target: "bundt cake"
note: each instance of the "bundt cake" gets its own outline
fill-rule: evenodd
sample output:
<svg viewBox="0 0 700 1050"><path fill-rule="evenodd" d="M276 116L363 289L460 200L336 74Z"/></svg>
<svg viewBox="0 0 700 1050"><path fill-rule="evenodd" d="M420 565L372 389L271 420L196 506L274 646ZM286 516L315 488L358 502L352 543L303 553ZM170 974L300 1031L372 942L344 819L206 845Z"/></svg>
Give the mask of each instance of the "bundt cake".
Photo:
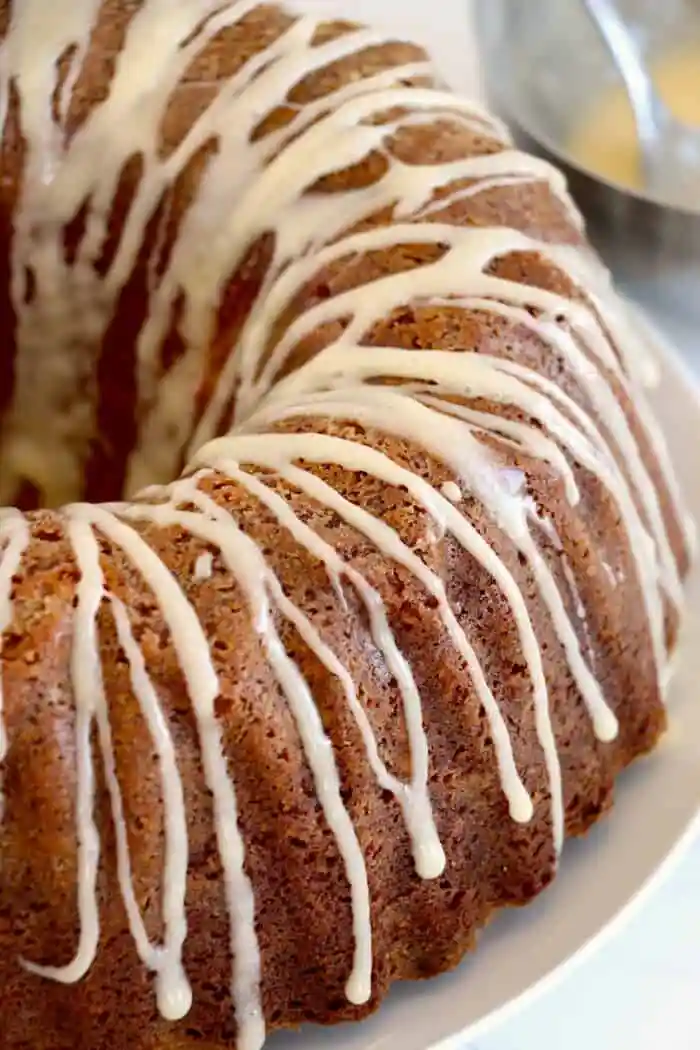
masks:
<svg viewBox="0 0 700 1050"><path fill-rule="evenodd" d="M611 804L616 774L655 745L666 724L663 697L692 540L662 440L644 400L648 347L586 243L580 218L555 170L515 150L501 124L441 86L419 47L348 22L330 22L249 0L1 0L0 457L1 796L0 839L0 1050L176 1050L198 1045L258 1050L267 1029L360 1018L373 1011L394 981L431 976L457 964L496 909L526 903L553 879L564 837L584 832Z"/></svg>

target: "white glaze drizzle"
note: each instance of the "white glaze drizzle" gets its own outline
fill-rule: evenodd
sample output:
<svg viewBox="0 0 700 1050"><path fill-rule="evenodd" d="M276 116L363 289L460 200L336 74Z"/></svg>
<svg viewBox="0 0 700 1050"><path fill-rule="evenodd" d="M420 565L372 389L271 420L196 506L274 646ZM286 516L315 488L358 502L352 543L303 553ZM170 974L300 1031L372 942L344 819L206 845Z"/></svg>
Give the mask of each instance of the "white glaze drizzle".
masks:
<svg viewBox="0 0 700 1050"><path fill-rule="evenodd" d="M119 883L134 941L143 963L155 973L159 1010L169 1020L185 1016L192 998L181 959L186 936L187 833L183 789L165 713L122 602L106 590L95 529L124 552L155 597L165 619L195 713L205 776L210 791L230 919L232 993L241 1050L258 1050L264 1037L254 899L246 868L235 789L214 707L219 685L208 642L191 603L165 565L128 520L179 526L217 550L244 593L271 669L292 712L325 818L335 836L351 889L355 953L345 992L361 1004L371 995L372 932L366 864L340 789L334 757L308 686L281 643L272 613L287 619L341 687L377 780L400 804L420 877L436 878L446 866L429 796L429 747L420 692L389 624L384 601L368 580L297 516L286 499L240 464L266 467L337 515L418 580L437 601L438 613L488 715L503 790L514 820L528 821L534 810L516 765L508 729L469 639L449 603L444 584L386 523L345 498L300 462L336 464L405 488L428 516L439 540L448 533L482 565L511 608L532 685L536 729L548 775L556 852L562 846L564 822L560 771L542 658L523 593L504 563L461 511L464 494L475 495L502 533L523 553L601 741L613 739L617 721L592 673L594 650L588 638L584 660L561 594L529 527L543 522L521 472L502 470L479 439L485 434L544 462L560 477L570 505L579 503L578 468L594 474L618 506L639 578L660 679L664 679L663 594L681 604L680 578L656 492L612 385L631 391L674 501L681 502L662 439L638 389L644 340L612 297L603 271L580 251L539 243L512 230L460 229L443 221L449 211L481 193L543 182L575 231L582 223L558 172L512 149L506 130L478 107L437 88L404 86L432 74L429 62L412 61L352 82L296 110L289 124L253 143L250 134L304 77L359 50L389 42L385 35L361 28L311 48L318 20L303 15L229 79L169 157L156 149L163 117L184 71L214 36L258 7L258 0L144 0L129 26L107 96L67 144L50 111L58 56L75 49L57 107L64 120L97 17L97 0L73 0L68 13L48 10L43 0L13 3L10 28L0 50L0 99L6 111L10 83L18 88L28 155L15 222L12 285L20 345L15 402L1 437L0 495L25 474L54 502L73 497L96 425L90 400L73 414L54 411L90 380L99 348L157 202L202 145L216 138L219 144L182 223L164 275L151 270L148 318L137 340L139 436L129 467L129 485L171 476L187 438L201 472L153 494L160 504L66 507L66 530L79 567L71 667L76 709L79 944L67 967L26 967L66 984L80 979L94 960L99 937L96 880L100 844L95 823L90 730L96 722L116 831ZM367 609L372 640L399 686L410 747L411 775L405 783L388 772L349 671L301 608L290 601L257 546L197 483L212 469L229 476L259 501L326 569L341 606L345 580ZM107 601L129 666L131 685L158 755L164 806L163 945L150 944L135 898L97 634L97 615ZM412 352L363 346L363 338L396 308L414 303L481 312L527 327L558 357L588 397L591 415L547 379L517 363L470 353ZM251 244L272 229L275 252L235 353L231 353L193 437L192 405L222 289ZM302 312L273 346L274 325L311 279L346 258L403 244L439 245L445 254L435 262L358 287ZM294 415L347 419L422 445L454 474L439 488L367 445L318 434L260 434ZM501 142L501 151L441 164L407 165L388 152L392 136L437 120L445 120ZM585 292L589 306L485 272L501 256L535 251ZM145 169L108 273L99 277L93 265L105 240L110 205L125 161L140 152ZM19 512L1 512L0 630L12 622L11 582L32 536L29 523ZM363 160L373 150L387 158L387 171L373 186L342 194L309 193L317 179ZM276 378L299 342L327 321L344 320L342 334L309 364L275 387ZM182 292L185 354L165 377L158 359L176 297ZM62 230L89 199L85 237L71 266L63 259ZM211 442L234 388L239 432ZM468 404L475 397L517 408L529 421L520 422ZM360 234L346 232L375 212L392 207L394 222ZM575 574L566 558L561 566L579 619L588 628ZM212 577L211 551L196 559L194 581ZM7 747L0 685L0 764ZM43 352L48 329L56 345L50 363ZM399 388L372 388L378 378L402 384Z"/></svg>
<svg viewBox="0 0 700 1050"><path fill-rule="evenodd" d="M22 964L32 973L67 984L79 981L87 972L95 959L99 938L99 913L96 888L100 850L100 839L94 816L95 779L91 750L91 732L98 708L104 708L105 701L97 627L97 617L103 597L102 573L99 562L99 555L89 522L69 519L66 524L66 530L74 551L80 575L76 588L76 609L71 654L71 675L75 708L76 775L76 816L78 852L77 900L80 923L78 947L71 962L62 967L42 966L25 959Z"/></svg>
<svg viewBox="0 0 700 1050"><path fill-rule="evenodd" d="M406 565L439 602L446 626L458 651L467 664L480 700L488 713L503 786L515 819L528 821L532 808L514 764L512 750L506 728L475 653L446 598L443 584L385 523L352 504L319 478L293 465L293 458L324 463L335 463L351 470L367 472L391 485L405 488L434 518L445 523L465 549L476 557L499 585L510 604L520 635L533 684L538 733L544 753L551 786L555 845L560 848L563 836L559 764L549 715L547 693L539 649L523 598L510 572L467 519L443 496L419 476L402 468L380 452L361 444L318 434L294 435L263 434L253 437L233 436L216 440L200 451L193 464L220 469L225 473L231 463L254 462L271 468L336 512L365 534L393 559Z"/></svg>
<svg viewBox="0 0 700 1050"><path fill-rule="evenodd" d="M22 107L22 127L29 149L15 225L13 289L20 345L14 407L4 427L2 490L10 495L19 477L29 476L50 502L61 502L78 489L82 465L94 433L94 404L82 394L97 362L90 356L101 342L142 243L144 231L158 201L201 146L217 138L219 147L183 220L165 273L151 289L150 313L137 342L141 431L130 469L130 484L139 488L144 478L172 475L178 452L192 424L190 399L181 391L197 382L223 284L253 240L266 231L273 213L277 242L271 277L291 259L393 200L400 214L429 204L434 191L460 178L477 179L471 190L512 186L513 181L547 181L574 223L579 221L558 173L541 162L511 150L443 165L406 165L394 158L382 182L357 194L303 196L315 180L380 148L401 127L443 118L508 144L504 127L479 108L440 89L403 85L432 73L430 63L414 60L351 83L299 109L288 125L254 143L249 139L257 124L301 80L332 62L390 40L385 34L361 28L311 48L319 20L302 16L218 89L216 97L169 156L161 157L156 148L166 108L187 66L223 28L235 25L259 5L254 0L220 3L209 0L145 0L131 20L105 101L94 109L68 142L50 109L58 57L75 48L58 109L64 117L100 7L94 0L74 0L69 18L46 16L41 0L13 4L10 29L0 52L0 95L7 101L10 82L16 83ZM102 276L93 267L105 240L110 207L124 163L138 153L144 170L108 272ZM188 346L183 358L166 377L159 371L159 352L178 294L186 297L181 332ZM63 257L62 229L88 201L86 233L71 264ZM36 366L48 328L57 348L50 365ZM406 115L381 126L365 123L383 110L403 108ZM25 295L30 274L34 294Z"/></svg>
<svg viewBox="0 0 700 1050"><path fill-rule="evenodd" d="M365 285L310 308L288 328L267 362L257 383L257 398L267 390L294 346L314 329L330 321L348 316L352 319L334 345L344 348L360 342L373 324L399 306L413 301L459 296L454 305L483 310L515 320L528 327L563 356L604 420L626 463L654 533L666 589L677 605L682 602L682 590L674 557L662 518L659 500L645 468L627 420L605 376L582 351L574 338L548 319L559 316L566 318L604 366L623 378L614 351L590 310L559 295L483 273L487 266L497 258L518 251L536 251L558 263L568 262L570 257L563 248L544 246L511 230L476 230L436 225L429 227L393 227L389 233L380 228L350 239L350 243L331 246L329 258L340 258L344 251L361 251L403 242L444 243L452 247L438 262L372 282L372 296L367 296ZM266 331L278 302L266 300L254 330L258 345L266 345ZM322 365L323 354L290 380L302 384ZM524 306L534 306L545 312L545 319L533 319ZM241 356L246 346L243 332ZM278 387L274 397L284 396ZM663 444L655 433L655 445Z"/></svg>
<svg viewBox="0 0 700 1050"><path fill-rule="evenodd" d="M141 650L134 637L126 608L118 598L111 596L110 600L119 642L129 662L131 685L149 729L159 764L164 805L165 849L163 884L163 907L165 936L162 948L150 946L143 924L139 920L133 893L129 887L130 873L123 815L113 791L113 807L116 814L115 825L120 853L122 895L127 903L132 933L143 962L158 975L157 996L160 1012L168 1020L180 1019L188 1013L192 1000L192 992L182 966L182 953L187 933L185 901L189 854L184 792L178 769L175 747Z"/></svg>
<svg viewBox="0 0 700 1050"><path fill-rule="evenodd" d="M453 503L457 504L462 500L462 494L460 489L456 482L448 481L442 484L441 490L442 494Z"/></svg>
<svg viewBox="0 0 700 1050"><path fill-rule="evenodd" d="M244 843L238 827L238 813L234 783L222 747L221 730L213 706L219 692L218 681L205 636L196 613L170 571L137 532L104 507L77 504L66 508L69 531L81 569L97 545L92 528L97 528L130 559L157 600L172 637L197 722L204 774L212 795L217 838L231 923L231 948L233 959L232 993L242 1050L257 1050L263 1042L265 1028L260 1002L260 955L255 931L253 890L244 868ZM81 850L81 946L70 970L40 972L65 981L78 979L94 959L98 921L94 885L94 855L100 845L91 838L94 827L85 796L92 793L89 752L89 734L85 735L85 719L91 717L95 691L84 692L89 701L75 697L79 716L84 709L78 739L78 752L84 783L81 795L85 811L79 818ZM174 938L160 960L158 997L160 1009L173 1015L185 1009L187 992L179 957L184 937L184 878L182 868L182 833L173 835L167 855L180 871L179 877L171 870L163 898L167 930L170 919ZM99 649L94 620L102 593L94 579L82 577L77 615L82 621L74 646L74 679L79 685L99 667ZM140 668L129 645L132 680L146 718L156 717L154 743L164 745L164 724L152 708L153 694L140 676ZM166 826L169 833L183 820L172 768L164 767L164 799L166 807ZM129 643L122 623L122 637Z"/></svg>
<svg viewBox="0 0 700 1050"><path fill-rule="evenodd" d="M211 552L207 551L199 555L196 560L194 568L194 578L200 581L210 579L213 573L213 556Z"/></svg>
<svg viewBox="0 0 700 1050"><path fill-rule="evenodd" d="M272 617L272 605L276 606L295 626L306 640L310 640L317 652L319 640L308 618L287 599L278 581L265 562L256 544L242 532L229 514L186 479L173 485L171 505L135 506L125 511L129 516L169 525L178 525L199 538L216 544L228 568L240 585L250 607L252 620L262 640L269 664L292 711L313 776L320 803L329 825L334 833L344 860L352 894L356 948L355 963L348 981L347 994L350 1001L362 1004L371 996L371 933L368 885L363 856L348 813L341 799L339 779L330 742L324 732L320 716L308 687L295 664L285 651ZM196 514L176 509L176 501L193 503L202 513Z"/></svg>
<svg viewBox="0 0 700 1050"><path fill-rule="evenodd" d="M353 680L340 660L316 634L313 647L319 658L340 681L350 708L362 734L370 764L381 787L392 792L402 807L412 844L416 870L422 878L438 877L445 868L445 858L434 824L428 788L429 762L428 743L422 720L421 701L410 667L402 655L389 625L382 598L361 573L340 558L335 549L299 518L285 500L257 478L241 469L233 462L226 462L226 475L243 486L260 501L293 536L324 564L337 594L346 609L340 578L347 577L365 606L376 646L400 687L411 750L412 777L409 784L402 783L390 773L380 757L377 742L367 715L359 700Z"/></svg>
<svg viewBox="0 0 700 1050"><path fill-rule="evenodd" d="M452 415L433 410L402 393L391 390L365 387L343 390L343 398L335 399L330 395L295 402L281 410L280 415L328 415L355 420L418 442L449 463L458 475L468 480L469 486L494 513L499 525L527 558L535 575L543 598L551 614L559 638L567 653L572 670L593 718L596 731L604 741L616 736L616 722L603 697L599 686L582 660L577 639L551 575L526 527L527 505L521 499L507 500L504 488L492 484L498 474L489 469L475 439ZM440 382L447 373L453 379L459 376L460 368L470 364L468 356L460 354L443 354L433 351L427 364L433 379ZM426 368L425 356L386 350L387 355L395 357L397 374L416 373L416 366ZM277 412L274 403L270 410L257 418L268 426ZM198 462L207 463L206 451L196 458ZM232 439L220 439L212 444L215 448ZM478 357L474 367L477 390L478 386ZM503 380L503 394L507 396L507 381Z"/></svg>
<svg viewBox="0 0 700 1050"><path fill-rule="evenodd" d="M253 314L241 338L240 360L233 354L233 371L227 378L222 372L222 383L233 382L239 367L243 390L248 383L256 391L253 401L266 394L267 402L292 398L294 390L316 385L319 373L327 371L334 349L345 350L334 379L342 375L342 385L347 387L357 368L360 379L368 360L380 355L381 347L358 355L357 343L372 324L403 303L462 295L467 286L470 298L454 301L454 306L491 312L529 327L563 357L588 394L623 455L636 491L655 535L656 554L648 541L635 550L642 577L648 580L644 590L652 626L657 665L663 658L663 634L659 601L654 610L649 596L657 591L657 579L648 579L656 570L649 557L658 558L665 590L678 605L683 600L677 566L661 516L658 496L644 466L629 425L607 380L569 334L547 318L564 316L584 334L601 362L623 380L616 354L588 309L561 296L485 274L483 269L497 257L516 251L539 251L563 265L571 256L553 247L540 245L511 230L466 230L435 224L423 226L396 226L355 235L289 267ZM451 248L438 262L372 282L371 296L364 285L308 309L287 330L270 355L258 380L253 380L250 366L245 366L246 352L251 357L251 348L267 346L271 323L313 272L348 253L413 242L444 243ZM352 319L335 343L273 392L268 388L295 345L320 325L348 315ZM544 319L533 319L524 306L533 304L545 313ZM200 440L210 436L206 416L195 437ZM659 444L658 435L652 434L655 446ZM425 355L418 355L424 368Z"/></svg>
<svg viewBox="0 0 700 1050"><path fill-rule="evenodd" d="M464 659L473 678L479 698L486 708L494 737L494 743L504 790L513 819L525 823L532 818L532 804L517 771L506 727L495 699L485 679L473 648L453 614L442 582L436 574L431 572L389 526L351 503L321 480L282 459L273 457L272 461L280 475L333 510L373 541L383 553L409 569L438 601L442 617L456 647ZM422 760L416 767L422 769L423 789L427 803L428 750L420 712L420 696L413 690L409 697L411 705L406 707L406 720L412 745L413 762L421 754ZM218 468L240 479L240 472L236 470L235 461L228 460ZM420 753L416 744L416 736L420 744Z"/></svg>

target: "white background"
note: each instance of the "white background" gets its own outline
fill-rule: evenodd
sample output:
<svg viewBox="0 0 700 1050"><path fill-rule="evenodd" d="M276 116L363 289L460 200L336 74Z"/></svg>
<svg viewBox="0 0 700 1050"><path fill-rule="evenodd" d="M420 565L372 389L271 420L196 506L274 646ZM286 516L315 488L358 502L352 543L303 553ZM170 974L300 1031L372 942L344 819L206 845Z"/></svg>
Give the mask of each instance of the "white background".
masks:
<svg viewBox="0 0 700 1050"><path fill-rule="evenodd" d="M506 1023L463 1050L695 1050L700 1050L700 843L696 844L632 922L614 939L556 987ZM356 18L400 27L404 35L417 39L429 46L452 84L463 90L475 90L478 82L473 44L467 16L468 0L344 0L304 0L304 5L326 10L340 9ZM700 366L700 333L697 347L683 346L686 356Z"/></svg>

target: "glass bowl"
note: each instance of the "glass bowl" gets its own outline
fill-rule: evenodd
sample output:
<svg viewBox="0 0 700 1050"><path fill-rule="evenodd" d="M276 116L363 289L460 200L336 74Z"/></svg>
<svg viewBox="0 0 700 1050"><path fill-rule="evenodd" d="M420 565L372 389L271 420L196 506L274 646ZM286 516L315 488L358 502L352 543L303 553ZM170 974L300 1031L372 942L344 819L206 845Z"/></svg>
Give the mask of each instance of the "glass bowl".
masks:
<svg viewBox="0 0 700 1050"><path fill-rule="evenodd" d="M482 58L484 83L493 106L510 125L518 145L553 162L566 173L572 193L586 216L590 237L622 284L662 300L667 310L684 313L700 324L700 184L697 208L676 208L649 194L619 184L582 166L568 151L571 137L606 91L622 84L612 60L579 0L473 0L473 15ZM696 36L700 53L700 0L617 0L649 62Z"/></svg>

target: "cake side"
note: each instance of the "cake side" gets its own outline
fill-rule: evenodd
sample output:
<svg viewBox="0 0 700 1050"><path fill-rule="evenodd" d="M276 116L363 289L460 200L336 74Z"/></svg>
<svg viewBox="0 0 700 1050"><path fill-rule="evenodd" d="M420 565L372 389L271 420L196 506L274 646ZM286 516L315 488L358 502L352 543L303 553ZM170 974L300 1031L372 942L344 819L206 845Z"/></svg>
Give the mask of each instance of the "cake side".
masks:
<svg viewBox="0 0 700 1050"><path fill-rule="evenodd" d="M105 539L114 527L100 517L97 529L105 591L96 634L112 736L111 749L95 740L96 818L101 844L98 889L100 945L84 978L69 987L46 979L36 997L37 977L18 966L18 956L40 965L69 965L86 924L75 903L80 857L75 838L78 757L71 654L85 592L72 609L78 575L64 520L37 519L33 546L15 588L15 625L4 646L5 721L11 746L6 759L2 894L7 924L3 955L8 1047L21 1046L29 1033L51 1033L51 1046L168 1045L171 1038L232 1046L248 996L231 992L232 973L251 962L241 942L231 965L231 937L247 928L240 904L228 903L210 780L202 769L204 724L183 676L183 643L172 642L180 610L135 570L135 537L141 537L177 579L207 638L218 685L215 712L236 795L247 877L252 887L260 978L258 997L268 1028L361 1017L376 1005L394 980L429 976L457 963L495 907L526 903L555 875L556 796L537 730L531 672L507 602L492 576L406 492L351 471L309 466L309 472L396 533L427 570L426 585L324 506L262 470L249 472L284 503L352 569L351 578L331 579L327 564L311 556L259 499L217 472L180 492L184 509L200 488L261 552L292 606L281 615L277 587L269 586L270 625L254 631L244 568L231 569L231 525L218 533L203 516L185 508L184 526L163 524L179 514L160 502L123 515L133 534L124 547ZM586 607L586 638L621 730L615 742L599 742L528 568L467 491L458 508L483 533L522 593L543 658L567 831L581 832L611 804L614 775L653 745L664 724L634 567L625 548L612 566L627 582L613 587L592 532L615 532L615 513L592 487L593 521L567 507L560 480L520 456L505 456L504 469L523 470L566 540L566 554L545 543L542 547L563 594L568 592L564 565L587 585L576 596ZM133 685L140 650L175 746L188 835L187 925L181 963L193 996L190 1012L176 1025L158 1014L178 986L170 974L156 980L139 959L125 909L114 836L119 825L126 834L138 912L153 943L164 943L163 893L175 888L172 829L163 828L178 812L145 719L144 683ZM364 874L347 858L348 836L332 831L292 707L295 694L270 648L276 640L306 681L330 741L343 802L363 858ZM397 784L410 784L420 746L406 728L411 692L390 675L387 636L368 623L367 587L379 596L392 638L411 669L430 754L429 797L437 840L420 818L409 831ZM464 658L458 653L434 593L437 581L445 581L448 600L497 701L520 783L534 810L526 824L515 779L502 775L494 745L494 716L487 716ZM312 424L305 429L341 437L354 450L362 439L438 491L456 480L421 449L345 425ZM378 776L339 675L328 668L331 652L345 669L368 719L386 773ZM371 928L371 999L355 1005L348 998L348 979L362 971L355 954ZM117 821L105 782L104 761L113 754L124 813ZM367 881L370 916L352 895ZM445 868L431 867L436 840L445 854ZM429 869L417 876L417 847Z"/></svg>
<svg viewBox="0 0 700 1050"><path fill-rule="evenodd" d="M190 471L171 487L150 489L136 502L1 516L3 814L0 826L0 979L5 989L0 1047L259 1045L266 1029L362 1017L377 1005L393 981L436 974L457 963L496 908L525 903L551 881L564 835L583 832L611 804L615 775L654 745L665 724L661 684L675 634L690 542L674 483L646 407L638 372L645 348L586 246L578 216L556 172L516 152L492 118L437 88L420 50L348 24L295 20L275 8L241 2L219 8L200 26L185 3L177 7L182 41L197 41L191 66L161 40L150 72L159 86L177 72L162 134L164 164L189 137L203 147L193 173L169 184L149 244L135 237L120 297L99 316L113 318L116 343L100 342L109 433L130 438L99 461L98 482L165 480L191 455ZM156 1L81 11L76 30L94 29L67 109L72 138L147 73L133 46L159 18ZM131 353L146 319L167 336L168 309L182 310L169 351L154 336L143 374L113 348ZM133 385L116 386L124 373L147 376L154 397L139 420L132 419ZM123 81L104 82L101 66L120 45ZM153 260L166 258L152 287ZM15 142L11 112L4 142Z"/></svg>

